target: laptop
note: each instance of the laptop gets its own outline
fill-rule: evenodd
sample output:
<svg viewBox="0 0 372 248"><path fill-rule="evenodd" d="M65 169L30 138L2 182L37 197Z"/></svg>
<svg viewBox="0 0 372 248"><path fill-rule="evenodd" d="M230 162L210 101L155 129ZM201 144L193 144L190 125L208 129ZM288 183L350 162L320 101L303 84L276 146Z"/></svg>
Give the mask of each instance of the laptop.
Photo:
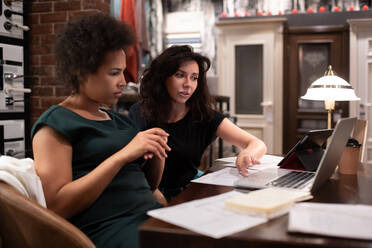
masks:
<svg viewBox="0 0 372 248"><path fill-rule="evenodd" d="M299 190L309 191L312 193L319 189L332 175L340 159L347 142L350 137L357 118L345 118L338 121L333 131L328 145L320 160L319 164L315 172L309 171L292 170L280 168L271 168L259 171L248 175L248 176L238 180L234 184L235 187L240 188L257 189L271 187L278 187L291 188Z"/></svg>
<svg viewBox="0 0 372 248"><path fill-rule="evenodd" d="M331 135L333 131L332 129L323 129L319 130L311 130L306 133L278 164L279 168L311 171L315 172L317 168L324 153L325 147L328 139Z"/></svg>

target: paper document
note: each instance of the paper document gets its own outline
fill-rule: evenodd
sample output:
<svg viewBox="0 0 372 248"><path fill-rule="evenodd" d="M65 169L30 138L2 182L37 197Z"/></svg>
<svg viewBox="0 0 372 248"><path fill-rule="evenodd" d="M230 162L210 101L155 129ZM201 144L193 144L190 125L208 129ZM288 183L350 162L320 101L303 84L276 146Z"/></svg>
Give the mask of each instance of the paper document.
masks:
<svg viewBox="0 0 372 248"><path fill-rule="evenodd" d="M220 238L246 229L260 224L266 222L266 218L255 217L247 216L249 215L235 213L224 208L224 203L226 199L242 194L244 194L236 191L230 191L230 192L211 197L205 198L200 200L196 200L170 207L163 208L149 211L148 215L161 220L190 230L214 238Z"/></svg>
<svg viewBox="0 0 372 248"><path fill-rule="evenodd" d="M236 157L229 157L227 158L218 159L218 161L223 161L226 168L220 170L212 173L208 173L205 175L192 181L192 182L216 185L227 186L234 186L234 182L239 179L242 179L243 177L238 171L236 167L235 168L235 163ZM256 165L249 167L248 172L252 174L264 169L271 168L277 168L277 164L281 161L282 157L269 155L264 155L261 160L261 164Z"/></svg>
<svg viewBox="0 0 372 248"><path fill-rule="evenodd" d="M277 165L283 158L283 157L271 155L264 155L260 160L260 164L249 167L250 169L257 170L262 170L268 168L277 166ZM216 159L216 161L223 162L223 164L224 166L235 167L236 157L228 157L224 158Z"/></svg>
<svg viewBox="0 0 372 248"><path fill-rule="evenodd" d="M365 239L372 240L372 206L362 205L336 204L308 203L301 203L293 205L289 213L288 231L292 232L296 232L316 234L346 238Z"/></svg>
<svg viewBox="0 0 372 248"><path fill-rule="evenodd" d="M234 186L234 182L239 179L243 179L243 176L239 173L237 168L228 167L223 169L222 169L212 173L209 173L199 178L192 180L191 182L208 184L224 186ZM248 170L249 173L256 173L257 171L252 170Z"/></svg>
<svg viewBox="0 0 372 248"><path fill-rule="evenodd" d="M218 161L226 163L230 163L235 164L236 158L236 156L232 157L228 157L216 159L215 161Z"/></svg>

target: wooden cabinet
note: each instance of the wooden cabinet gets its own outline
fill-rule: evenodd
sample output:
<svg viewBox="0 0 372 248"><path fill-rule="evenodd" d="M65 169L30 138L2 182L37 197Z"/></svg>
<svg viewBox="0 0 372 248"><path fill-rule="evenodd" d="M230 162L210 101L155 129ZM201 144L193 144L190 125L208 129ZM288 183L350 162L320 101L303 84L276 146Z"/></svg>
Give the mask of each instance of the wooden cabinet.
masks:
<svg viewBox="0 0 372 248"><path fill-rule="evenodd" d="M283 153L288 152L302 136L307 130L327 128L327 114L324 108L324 102L320 101L315 101L301 100L300 97L304 95L311 83L322 76L327 69L328 65L331 65L336 74L347 81L349 80L348 69L349 49L348 28L344 26L311 26L309 27L297 27L287 28L284 33L284 45L283 104ZM349 115L348 106L348 102L336 102L336 108L333 115L333 125L338 117L344 117Z"/></svg>
<svg viewBox="0 0 372 248"><path fill-rule="evenodd" d="M367 19L356 19L348 20L350 27L350 82L355 90L357 96L361 98L361 101L351 102L350 105L350 114L353 116L359 116L359 118L367 120L368 124L367 131L364 144L361 145L364 152L363 162L367 162L372 167L372 18Z"/></svg>
<svg viewBox="0 0 372 248"><path fill-rule="evenodd" d="M268 17L266 18L250 18L238 20L221 20L216 22L217 34L217 55L218 89L219 94L229 96L231 105L231 114L237 117L237 125L248 132L263 140L267 146L268 153L275 154L282 154L282 118L283 96L282 92L283 86L283 28L287 19L282 17Z"/></svg>

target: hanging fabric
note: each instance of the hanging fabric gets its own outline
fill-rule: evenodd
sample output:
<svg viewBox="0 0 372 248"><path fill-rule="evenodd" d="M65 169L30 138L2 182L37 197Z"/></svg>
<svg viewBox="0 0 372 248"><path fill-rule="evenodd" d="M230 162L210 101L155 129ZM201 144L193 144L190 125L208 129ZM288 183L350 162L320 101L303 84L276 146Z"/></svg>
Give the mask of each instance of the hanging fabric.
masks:
<svg viewBox="0 0 372 248"><path fill-rule="evenodd" d="M138 38L139 48L138 52L139 64L139 76L145 68L144 69L145 66L143 62L144 57L150 53L149 35L149 31L147 25L146 13L145 4L145 0L136 0L136 15L137 19L136 20L137 24Z"/></svg>
<svg viewBox="0 0 372 248"><path fill-rule="evenodd" d="M127 82L133 82L137 83L138 65L138 51L139 47L138 40L135 45L129 47L126 53L126 61L127 67L125 71L124 72L125 78ZM137 40L138 35L137 36L137 31L135 4L134 0L122 0L121 3L120 20L126 23L132 27L135 34Z"/></svg>

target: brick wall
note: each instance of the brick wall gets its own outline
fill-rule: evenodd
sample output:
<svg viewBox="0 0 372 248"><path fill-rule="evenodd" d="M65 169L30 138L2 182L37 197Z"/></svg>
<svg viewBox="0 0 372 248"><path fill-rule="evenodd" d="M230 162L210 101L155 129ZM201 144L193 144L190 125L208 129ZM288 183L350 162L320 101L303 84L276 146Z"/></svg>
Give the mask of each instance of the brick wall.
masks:
<svg viewBox="0 0 372 248"><path fill-rule="evenodd" d="M99 11L109 13L110 9L110 0L31 0L28 4L27 22L31 29L29 32L29 58L31 85L32 92L31 97L31 126L43 112L52 105L60 102L71 93L64 86L58 83L55 77L55 67L53 51L53 46L56 35L60 29L64 27L68 21L82 15L93 13Z"/></svg>

